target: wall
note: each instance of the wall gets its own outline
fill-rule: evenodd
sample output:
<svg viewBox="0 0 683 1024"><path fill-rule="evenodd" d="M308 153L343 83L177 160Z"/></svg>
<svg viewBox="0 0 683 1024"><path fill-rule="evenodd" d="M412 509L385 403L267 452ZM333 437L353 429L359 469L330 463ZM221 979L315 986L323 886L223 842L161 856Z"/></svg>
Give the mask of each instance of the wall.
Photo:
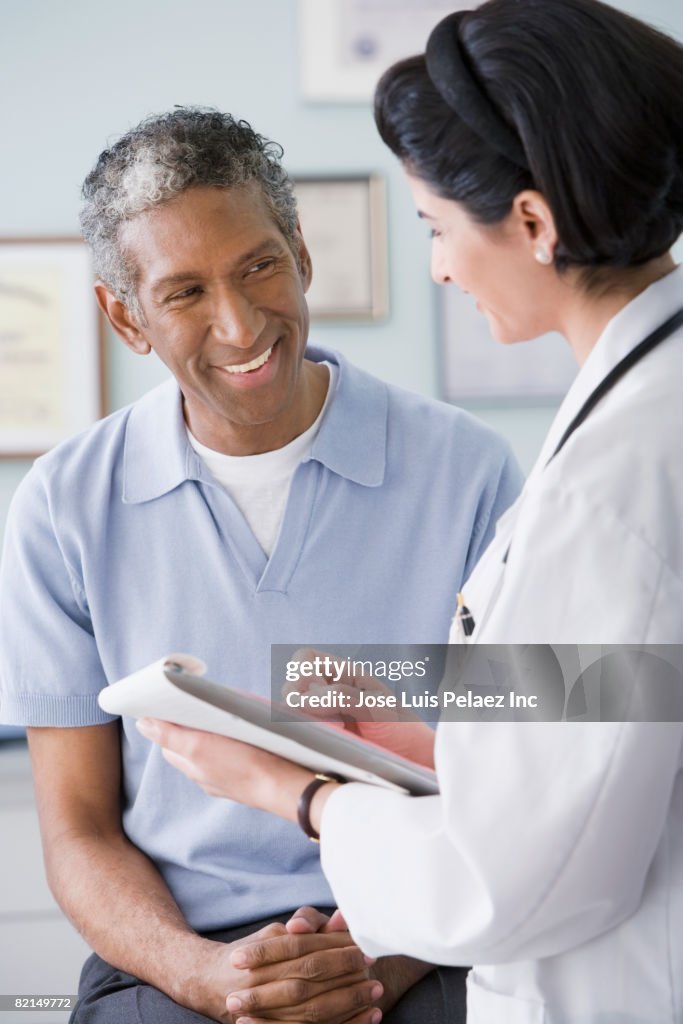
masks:
<svg viewBox="0 0 683 1024"><path fill-rule="evenodd" d="M83 0L2 0L2 29L0 33L0 135L3 145L0 199L0 236L76 234L80 183L103 146L148 113L187 103L211 104L248 118L259 131L284 143L286 166L294 173L380 171L388 178L391 318L379 326L316 326L313 335L385 379L427 394L438 395L438 364L435 337L436 303L428 271L428 231L418 221L396 163L378 139L367 105L304 106L297 93L297 0L192 0L117 0L116 4L93 4ZM164 369L151 357L141 360L110 339L107 355L109 406L113 409L134 399L163 377ZM480 414L510 438L525 467L529 468L553 412L549 409L482 410ZM683 38L683 6L679 0L622 0L617 5ZM0 531L13 490L28 467L24 462L0 462Z"/></svg>

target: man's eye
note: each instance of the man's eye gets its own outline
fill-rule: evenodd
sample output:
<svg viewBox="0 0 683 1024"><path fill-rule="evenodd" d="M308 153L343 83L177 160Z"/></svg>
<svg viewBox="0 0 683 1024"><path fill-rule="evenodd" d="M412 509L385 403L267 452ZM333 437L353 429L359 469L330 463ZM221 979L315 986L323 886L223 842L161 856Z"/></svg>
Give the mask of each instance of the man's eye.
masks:
<svg viewBox="0 0 683 1024"><path fill-rule="evenodd" d="M260 261L252 265L246 273L251 274L261 272L272 267L275 262L273 258L269 258Z"/></svg>
<svg viewBox="0 0 683 1024"><path fill-rule="evenodd" d="M432 239L436 238L441 236L441 232L440 232L435 228L431 228L433 229L430 229L429 237Z"/></svg>
<svg viewBox="0 0 683 1024"><path fill-rule="evenodd" d="M168 301L172 302L184 299L199 292L200 290L199 286L192 286L170 296Z"/></svg>

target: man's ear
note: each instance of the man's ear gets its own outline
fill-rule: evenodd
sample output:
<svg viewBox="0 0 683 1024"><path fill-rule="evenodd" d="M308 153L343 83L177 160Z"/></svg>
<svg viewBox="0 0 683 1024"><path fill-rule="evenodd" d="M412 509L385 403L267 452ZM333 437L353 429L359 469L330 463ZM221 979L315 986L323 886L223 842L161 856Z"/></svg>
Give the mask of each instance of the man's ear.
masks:
<svg viewBox="0 0 683 1024"><path fill-rule="evenodd" d="M95 293L98 304L118 336L128 348L137 354L146 355L150 353L151 347L142 334L138 323L127 306L111 292L109 288L103 283L99 281L95 285Z"/></svg>
<svg viewBox="0 0 683 1024"><path fill-rule="evenodd" d="M304 293L308 291L312 280L312 261L301 231L301 226L297 218L296 237L296 241L298 252L298 264L303 286Z"/></svg>

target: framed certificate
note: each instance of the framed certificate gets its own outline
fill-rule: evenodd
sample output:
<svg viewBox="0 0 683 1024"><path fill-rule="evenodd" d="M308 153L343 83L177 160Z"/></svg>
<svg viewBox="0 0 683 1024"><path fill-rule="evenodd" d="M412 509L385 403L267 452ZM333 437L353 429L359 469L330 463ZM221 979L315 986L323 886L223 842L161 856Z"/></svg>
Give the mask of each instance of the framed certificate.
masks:
<svg viewBox="0 0 683 1024"><path fill-rule="evenodd" d="M386 207L384 179L375 175L352 177L295 177L295 188L302 233L312 258L313 278L307 297L312 318L332 319L374 320L386 316L388 311Z"/></svg>
<svg viewBox="0 0 683 1024"><path fill-rule="evenodd" d="M492 336L485 316L477 310L474 298L462 292L452 284L438 287L442 397L448 401L470 401L483 404L518 404L521 399L526 404L545 404L563 397L576 375L578 367L567 342L558 334L549 334L534 340L511 344L498 343Z"/></svg>
<svg viewBox="0 0 683 1024"><path fill-rule="evenodd" d="M424 51L429 32L442 18L456 10L474 7L476 3L454 3L447 0L300 0L300 19L302 92L305 100L321 102L371 102L376 84L384 70L398 60Z"/></svg>
<svg viewBox="0 0 683 1024"><path fill-rule="evenodd" d="M100 417L104 412L103 345L102 321L93 292L93 275L88 251L82 240L73 238L26 239L0 239L0 457L31 457L43 452Z"/></svg>

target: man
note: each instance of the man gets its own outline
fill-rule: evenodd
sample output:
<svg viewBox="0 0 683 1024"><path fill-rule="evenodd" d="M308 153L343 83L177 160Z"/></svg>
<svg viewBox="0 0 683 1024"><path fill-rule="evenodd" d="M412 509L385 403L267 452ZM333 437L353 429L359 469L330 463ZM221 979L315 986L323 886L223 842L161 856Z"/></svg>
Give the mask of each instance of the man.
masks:
<svg viewBox="0 0 683 1024"><path fill-rule="evenodd" d="M261 985L259 1019L373 1022L412 989L388 1020L439 1020L444 1012L440 983L428 965L396 957L368 966L346 931L329 931L325 916L308 908L284 924L298 905L331 903L315 848L292 826L197 792L126 722L118 723L97 708L100 688L175 649L195 653L207 662L210 676L267 693L271 643L445 643L457 590L492 535L496 518L517 494L520 476L501 442L461 412L386 386L332 354L306 349L311 263L297 221L292 189L275 147L242 123L212 110L182 109L144 122L102 155L84 184L83 231L94 253L98 302L123 343L140 356L155 351L174 379L39 460L16 496L7 534L1 586L3 717L27 725L49 881L58 900L96 952L83 971L76 1022L248 1020L248 1006L239 1008L239 990ZM269 965L247 972L231 956L238 935L257 943Z"/></svg>

